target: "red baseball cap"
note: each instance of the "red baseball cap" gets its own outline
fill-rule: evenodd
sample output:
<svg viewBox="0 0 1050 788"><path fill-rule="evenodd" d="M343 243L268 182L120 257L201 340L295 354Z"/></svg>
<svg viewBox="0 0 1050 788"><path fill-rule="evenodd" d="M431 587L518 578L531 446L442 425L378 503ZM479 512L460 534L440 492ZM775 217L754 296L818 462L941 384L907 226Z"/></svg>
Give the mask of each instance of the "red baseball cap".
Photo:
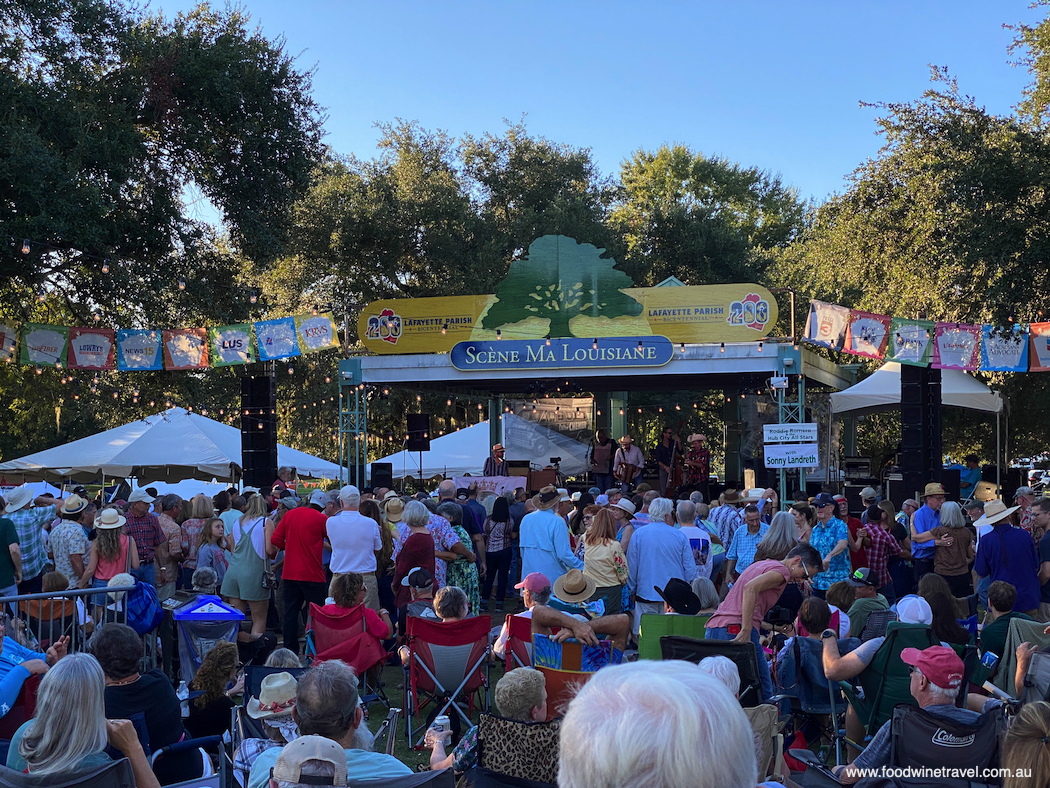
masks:
<svg viewBox="0 0 1050 788"><path fill-rule="evenodd" d="M901 658L904 663L920 669L923 675L933 684L944 689L953 689L959 687L962 681L964 667L962 660L953 649L942 646L933 646L922 650L914 648L905 648L901 653Z"/></svg>
<svg viewBox="0 0 1050 788"><path fill-rule="evenodd" d="M515 589L524 589L530 591L530 593L536 593L551 588L551 582L547 576L538 572L533 572L525 576L522 581L514 586Z"/></svg>

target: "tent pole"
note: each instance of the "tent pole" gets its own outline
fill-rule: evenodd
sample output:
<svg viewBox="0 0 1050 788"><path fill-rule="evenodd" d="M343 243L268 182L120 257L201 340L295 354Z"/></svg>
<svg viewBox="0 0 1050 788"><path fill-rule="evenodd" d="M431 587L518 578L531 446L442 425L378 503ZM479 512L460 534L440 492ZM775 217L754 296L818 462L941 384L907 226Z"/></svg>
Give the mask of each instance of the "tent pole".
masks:
<svg viewBox="0 0 1050 788"><path fill-rule="evenodd" d="M1002 462L1001 441L1001 409L996 415L997 424L996 441L996 456L997 478L997 488L1000 498L1002 498L1001 485L1001 466Z"/></svg>

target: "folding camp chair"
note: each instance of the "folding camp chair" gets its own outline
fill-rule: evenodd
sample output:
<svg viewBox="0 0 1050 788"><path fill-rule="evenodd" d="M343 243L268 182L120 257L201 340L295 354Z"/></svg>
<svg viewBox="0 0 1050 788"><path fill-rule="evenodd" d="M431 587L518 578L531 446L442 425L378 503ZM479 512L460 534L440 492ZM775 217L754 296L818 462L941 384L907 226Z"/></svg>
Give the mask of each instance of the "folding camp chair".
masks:
<svg viewBox="0 0 1050 788"><path fill-rule="evenodd" d="M976 770L976 774L983 774L983 769L997 769L1000 764L1000 742L1007 725L1003 707L997 707L981 715L978 721L971 725L954 722L909 704L899 704L893 709L890 732L890 767L918 769L932 765L955 770Z"/></svg>
<svg viewBox="0 0 1050 788"><path fill-rule="evenodd" d="M705 657L718 655L725 656L737 664L741 680L739 698L742 706L747 707L755 706L762 703L762 690L758 672L757 657L754 644L749 641L745 643L708 639L702 640L678 636L665 636L660 639L662 659L678 659L698 663Z"/></svg>
<svg viewBox="0 0 1050 788"><path fill-rule="evenodd" d="M869 614L864 627L860 635L861 642L866 642L877 637L885 636L888 623L897 620L897 615L893 610L887 609L873 611Z"/></svg>
<svg viewBox="0 0 1050 788"><path fill-rule="evenodd" d="M20 725L34 717L36 709L36 699L41 677L37 674L32 674L25 679L14 704L9 711L0 718L0 739L11 740Z"/></svg>
<svg viewBox="0 0 1050 788"><path fill-rule="evenodd" d="M680 636L703 640L706 634L706 624L711 615L693 616L650 614L642 614L640 622L640 629L638 643L638 659L661 660L660 639L665 636Z"/></svg>
<svg viewBox="0 0 1050 788"><path fill-rule="evenodd" d="M530 618L508 614L505 620L508 631L508 637L505 652L507 659L507 667L532 667L532 623Z"/></svg>
<svg viewBox="0 0 1050 788"><path fill-rule="evenodd" d="M380 682L379 672L373 670L384 665L389 655L383 646L380 638L367 631L365 608L363 604L334 615L326 612L314 603L310 603L306 637L306 655L316 664L333 659L341 660L352 667L362 684L361 693L362 703L367 707L370 703L378 701L389 709L390 705ZM375 671L374 679L370 680L369 673Z"/></svg>
<svg viewBox="0 0 1050 788"><path fill-rule="evenodd" d="M978 596L976 593L968 596L959 598L957 597L953 598L956 610L956 614L959 619L967 619L972 616L975 617L978 613Z"/></svg>
<svg viewBox="0 0 1050 788"><path fill-rule="evenodd" d="M22 773L0 765L0 788L135 788L134 774L130 762L125 758L120 759L89 770L38 775Z"/></svg>
<svg viewBox="0 0 1050 788"><path fill-rule="evenodd" d="M565 714L568 704L583 685L593 676L594 672L566 670L543 667L536 667L544 676L547 695L547 722Z"/></svg>
<svg viewBox="0 0 1050 788"><path fill-rule="evenodd" d="M414 732L412 721L413 713L418 717L423 707L432 701L441 703L436 715L448 714L452 708L465 722L469 728L472 724L469 715L473 713L475 694L480 695L484 687L484 710L490 707L489 684L489 667L491 618L486 615L466 619L458 622L436 622L416 617L408 617L406 643L410 651L404 685L404 703L407 738L412 747ZM468 704L468 713L464 712L456 701L464 695ZM420 746L423 736L413 745Z"/></svg>
<svg viewBox="0 0 1050 788"><path fill-rule="evenodd" d="M44 599L20 600L18 604L21 615L25 618L27 628L42 649L46 649L63 636L70 636L69 652L77 651L83 640L79 625L76 603L73 599L54 598Z"/></svg>
<svg viewBox="0 0 1050 788"><path fill-rule="evenodd" d="M952 647L963 661L963 676L959 691L956 698L955 705L960 708L965 708L970 684L974 677L976 668L979 663L977 646L973 644L957 645L952 644Z"/></svg>

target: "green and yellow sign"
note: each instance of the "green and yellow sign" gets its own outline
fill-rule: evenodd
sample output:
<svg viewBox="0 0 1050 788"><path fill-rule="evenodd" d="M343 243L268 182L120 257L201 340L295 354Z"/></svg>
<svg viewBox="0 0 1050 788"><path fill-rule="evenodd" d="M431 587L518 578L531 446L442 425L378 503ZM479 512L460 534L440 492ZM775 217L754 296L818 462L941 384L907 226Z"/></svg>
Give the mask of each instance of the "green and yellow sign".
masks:
<svg viewBox="0 0 1050 788"><path fill-rule="evenodd" d="M496 294L378 301L362 309L358 324L359 335L367 349L378 354L447 353L458 343L469 340L531 340L547 338L665 337L674 343L696 343L756 341L768 335L778 319L777 303L769 291L755 284L639 288L599 249L563 236L545 236L532 243L527 256L512 263Z"/></svg>

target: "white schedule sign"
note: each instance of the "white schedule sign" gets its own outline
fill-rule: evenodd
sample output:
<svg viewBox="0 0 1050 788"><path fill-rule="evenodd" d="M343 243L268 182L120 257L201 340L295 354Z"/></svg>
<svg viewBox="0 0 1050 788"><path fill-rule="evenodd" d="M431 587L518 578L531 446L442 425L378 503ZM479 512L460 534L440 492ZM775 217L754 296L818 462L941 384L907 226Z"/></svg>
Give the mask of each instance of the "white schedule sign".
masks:
<svg viewBox="0 0 1050 788"><path fill-rule="evenodd" d="M813 443L818 441L817 423L794 423L792 424L767 424L763 426L765 444L808 442Z"/></svg>
<svg viewBox="0 0 1050 788"><path fill-rule="evenodd" d="M765 445L765 467L778 469L783 468L810 468L819 466L818 443L812 443L789 445Z"/></svg>

